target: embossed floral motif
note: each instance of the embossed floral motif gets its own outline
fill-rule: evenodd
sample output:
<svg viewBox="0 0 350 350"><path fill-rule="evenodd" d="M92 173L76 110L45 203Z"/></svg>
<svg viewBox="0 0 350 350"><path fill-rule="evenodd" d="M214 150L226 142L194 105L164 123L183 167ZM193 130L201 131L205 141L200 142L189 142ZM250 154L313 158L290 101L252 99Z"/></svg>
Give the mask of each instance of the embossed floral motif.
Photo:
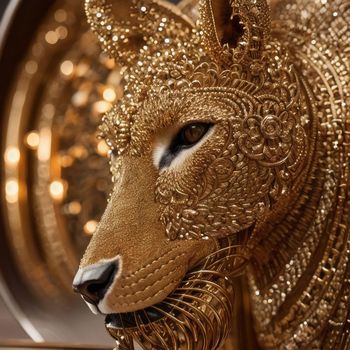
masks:
<svg viewBox="0 0 350 350"><path fill-rule="evenodd" d="M241 134L238 139L238 144L243 153L248 157L257 161L262 165L267 166L277 166L286 161L290 154L293 146L296 135L296 123L294 115L286 108L284 104L280 102L275 97L269 97L259 105L256 113L248 115L242 120L241 129Z"/></svg>

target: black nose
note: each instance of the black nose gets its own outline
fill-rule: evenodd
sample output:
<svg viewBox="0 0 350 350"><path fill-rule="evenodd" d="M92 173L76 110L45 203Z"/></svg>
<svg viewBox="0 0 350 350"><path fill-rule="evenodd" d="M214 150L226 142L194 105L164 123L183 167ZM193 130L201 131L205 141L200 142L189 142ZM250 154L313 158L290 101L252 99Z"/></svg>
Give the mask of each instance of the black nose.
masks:
<svg viewBox="0 0 350 350"><path fill-rule="evenodd" d="M79 269L74 279L73 284L73 290L81 294L87 302L97 305L99 301L103 298L107 290L112 283L117 272L119 267L118 260L113 260L115 261L109 262L99 263L92 265Z"/></svg>

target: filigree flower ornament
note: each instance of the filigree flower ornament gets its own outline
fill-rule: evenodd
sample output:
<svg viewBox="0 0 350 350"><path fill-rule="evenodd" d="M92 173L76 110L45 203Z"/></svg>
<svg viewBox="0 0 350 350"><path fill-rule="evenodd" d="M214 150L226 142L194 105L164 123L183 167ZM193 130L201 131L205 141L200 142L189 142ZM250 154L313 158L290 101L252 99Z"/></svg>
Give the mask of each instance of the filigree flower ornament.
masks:
<svg viewBox="0 0 350 350"><path fill-rule="evenodd" d="M286 107L284 103L275 98L271 97L259 104L256 114L248 115L242 120L242 127L238 139L239 146L246 156L257 161L262 165L271 167L280 165L287 160L290 155L296 136L296 122L295 117Z"/></svg>

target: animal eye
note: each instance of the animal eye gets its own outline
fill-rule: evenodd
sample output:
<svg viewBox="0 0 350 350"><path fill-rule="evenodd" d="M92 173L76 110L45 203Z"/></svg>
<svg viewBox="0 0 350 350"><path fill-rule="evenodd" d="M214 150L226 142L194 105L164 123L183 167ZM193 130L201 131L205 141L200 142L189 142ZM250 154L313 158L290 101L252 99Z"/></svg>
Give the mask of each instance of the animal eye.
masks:
<svg viewBox="0 0 350 350"><path fill-rule="evenodd" d="M160 160L159 167L161 169L165 167L169 166L179 153L183 150L189 148L193 146L197 143L203 138L213 125L214 124L208 123L203 123L199 122L186 125L180 130L171 143L166 151L162 156Z"/></svg>
<svg viewBox="0 0 350 350"><path fill-rule="evenodd" d="M199 142L206 133L207 133L211 126L211 124L205 123L193 123L195 124L191 124L187 125L181 129L177 137L176 136L178 146L184 146L186 147L191 146Z"/></svg>

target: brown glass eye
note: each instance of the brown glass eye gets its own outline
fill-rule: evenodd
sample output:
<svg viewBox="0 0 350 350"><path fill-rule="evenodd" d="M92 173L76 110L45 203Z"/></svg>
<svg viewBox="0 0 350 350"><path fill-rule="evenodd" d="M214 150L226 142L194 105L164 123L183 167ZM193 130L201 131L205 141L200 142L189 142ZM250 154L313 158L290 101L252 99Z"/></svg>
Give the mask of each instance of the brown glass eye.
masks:
<svg viewBox="0 0 350 350"><path fill-rule="evenodd" d="M183 146L190 146L195 144L200 141L210 128L211 124L203 123L196 123L194 124L190 124L184 127L180 130L178 141L178 145Z"/></svg>
<svg viewBox="0 0 350 350"><path fill-rule="evenodd" d="M199 123L194 123L186 125L181 129L173 140L168 149L164 154L161 159L159 165L160 169L170 165L173 160L182 150L190 148L200 141L203 138L213 125L214 124L208 123L203 123L197 122Z"/></svg>

